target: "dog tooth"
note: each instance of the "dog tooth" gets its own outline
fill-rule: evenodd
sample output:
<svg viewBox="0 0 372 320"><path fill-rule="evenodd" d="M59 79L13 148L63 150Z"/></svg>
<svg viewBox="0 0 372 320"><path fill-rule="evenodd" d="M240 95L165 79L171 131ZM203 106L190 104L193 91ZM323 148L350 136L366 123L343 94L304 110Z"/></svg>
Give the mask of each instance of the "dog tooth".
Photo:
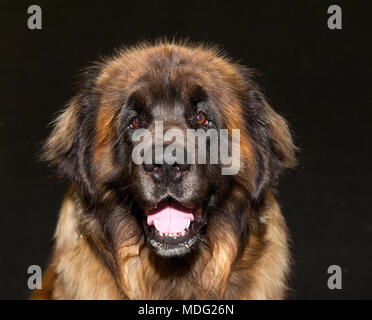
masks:
<svg viewBox="0 0 372 320"><path fill-rule="evenodd" d="M184 236L185 235L185 231L184 229L181 233L181 236Z"/></svg>
<svg viewBox="0 0 372 320"><path fill-rule="evenodd" d="M160 231L160 235L162 238L164 234L161 232Z"/></svg>

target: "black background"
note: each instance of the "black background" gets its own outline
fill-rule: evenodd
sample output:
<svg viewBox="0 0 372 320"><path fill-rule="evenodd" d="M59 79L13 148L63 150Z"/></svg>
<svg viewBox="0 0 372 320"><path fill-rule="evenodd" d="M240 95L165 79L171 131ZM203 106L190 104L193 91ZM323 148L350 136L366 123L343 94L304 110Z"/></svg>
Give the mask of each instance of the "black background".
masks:
<svg viewBox="0 0 372 320"><path fill-rule="evenodd" d="M273 107L290 122L297 144L301 149L299 167L283 176L279 187L280 201L292 235L294 263L292 278L293 293L290 298L309 299L372 298L372 229L370 133L371 99L371 24L372 6L366 1L185 1L147 1L134 0L117 2L53 1L2 1L0 8L0 89L0 299L27 298L27 267L35 263L44 269L49 257L57 215L67 183L60 183L49 177L51 172L41 163L36 160L41 140L47 136L50 129L47 125L73 94L78 72L99 56L109 53L117 47L164 36L216 43L235 59L263 73L262 83ZM329 30L327 26L327 7L332 4L340 4L343 11L343 30ZM43 30L29 30L27 26L27 7L32 4L39 4L43 11ZM341 265L343 272L343 290L329 290L327 286L327 267L333 264Z"/></svg>

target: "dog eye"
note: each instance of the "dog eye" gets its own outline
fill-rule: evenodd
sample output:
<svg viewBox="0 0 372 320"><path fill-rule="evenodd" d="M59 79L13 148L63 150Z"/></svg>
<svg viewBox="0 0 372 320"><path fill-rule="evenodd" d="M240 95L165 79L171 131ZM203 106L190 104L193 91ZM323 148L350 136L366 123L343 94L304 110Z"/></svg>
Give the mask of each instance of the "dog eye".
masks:
<svg viewBox="0 0 372 320"><path fill-rule="evenodd" d="M138 128L140 125L140 119L139 121L138 117L135 117L132 121L130 125L130 126L133 130L133 128Z"/></svg>
<svg viewBox="0 0 372 320"><path fill-rule="evenodd" d="M196 117L196 123L199 125L208 125L208 121L204 113L200 111L200 113L199 111Z"/></svg>

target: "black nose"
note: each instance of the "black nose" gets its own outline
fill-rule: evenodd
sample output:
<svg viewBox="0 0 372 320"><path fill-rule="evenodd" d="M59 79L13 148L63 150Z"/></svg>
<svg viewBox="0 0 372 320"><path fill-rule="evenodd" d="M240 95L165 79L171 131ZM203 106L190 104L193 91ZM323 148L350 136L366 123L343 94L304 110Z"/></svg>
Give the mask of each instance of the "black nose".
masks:
<svg viewBox="0 0 372 320"><path fill-rule="evenodd" d="M189 171L191 166L188 164L181 164L175 163L170 165L170 164L165 163L163 164L143 164L144 170L150 174L155 182L177 182L181 181L182 177Z"/></svg>

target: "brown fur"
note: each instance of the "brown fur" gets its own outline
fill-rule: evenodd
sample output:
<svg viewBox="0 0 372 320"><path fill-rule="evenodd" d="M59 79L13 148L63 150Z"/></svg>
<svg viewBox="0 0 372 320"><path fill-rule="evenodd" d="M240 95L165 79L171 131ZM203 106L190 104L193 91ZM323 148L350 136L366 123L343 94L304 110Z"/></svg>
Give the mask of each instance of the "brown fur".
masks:
<svg viewBox="0 0 372 320"><path fill-rule="evenodd" d="M252 299L283 299L288 289L287 283L290 261L286 224L273 194L273 181L265 190L263 204L258 210L248 205L241 213L249 216L249 229L242 245L237 245L241 240L236 234L227 220L217 223L212 219L208 226L207 242L212 244L210 248L200 247L195 254L197 258L188 266L188 272L177 272L177 264L172 268L164 265L164 261L153 255L145 244L143 236L134 232L136 222L128 216L124 222L114 210L110 222L115 221L115 236L109 237L103 224L108 222L91 215L79 183L74 182L66 196L61 209L55 237L55 247L50 266L43 277L43 289L33 292L33 299ZM115 161L112 149L114 136L118 125L115 121L115 110L112 106L121 87L129 88L136 85L134 81L149 62L164 59L175 53L193 61L195 68L188 70L194 80L204 85L222 105L223 117L228 120L227 128L242 128L244 115L239 94L247 89L247 85L237 66L211 48L170 43L162 43L154 46L141 45L133 49L121 51L113 58L104 61L95 81L100 98L100 105L96 115L94 147L92 155L94 186L103 202L102 209L114 202L112 192L104 185L115 170ZM62 161L62 157L72 148L79 124L79 103L74 99L64 113L57 119L55 129L46 144L44 158L57 165ZM231 201L245 198L246 194L255 191L255 178L258 173L258 164L256 156L258 146L247 130L241 130L241 172L236 178L242 187L234 190L230 195ZM283 167L292 167L295 163L294 146L285 120L275 113L262 97L264 104L263 108L274 149ZM192 84L184 69L182 75L173 69L168 72L169 81L183 82L181 94L186 95ZM148 76L159 82L157 72L149 72ZM83 183L88 175L83 172Z"/></svg>
<svg viewBox="0 0 372 320"><path fill-rule="evenodd" d="M90 246L85 237L80 237L77 221L73 215L81 210L81 205L75 191L71 190L67 195L60 213L60 217L56 233L56 246L51 265L45 273L43 280L43 290L35 290L32 299L120 299L124 298L135 299L183 298L182 294L189 296L196 286L199 292L192 297L199 299L283 299L288 288L286 279L289 271L289 255L286 226L278 205L270 192L268 196L266 208L261 219L257 219L257 229L252 233L243 253L236 259L237 254L227 238L217 244L211 255L200 261L201 266L195 266L196 271L194 275L188 279L180 279L178 283L164 281L154 266L149 260L148 248L140 249L140 244L129 248L124 247L120 253L123 264L123 270L119 281ZM175 296L171 289L182 284L182 290L178 289L179 295ZM226 230L219 230L215 233L226 234Z"/></svg>

